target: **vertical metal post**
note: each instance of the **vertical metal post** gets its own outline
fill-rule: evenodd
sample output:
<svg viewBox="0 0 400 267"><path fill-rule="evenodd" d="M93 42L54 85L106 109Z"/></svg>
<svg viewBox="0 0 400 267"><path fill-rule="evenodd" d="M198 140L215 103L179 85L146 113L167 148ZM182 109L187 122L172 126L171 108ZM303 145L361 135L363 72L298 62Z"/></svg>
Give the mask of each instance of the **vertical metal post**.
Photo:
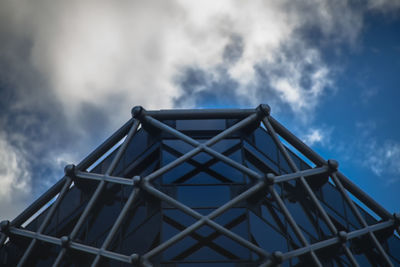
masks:
<svg viewBox="0 0 400 267"><path fill-rule="evenodd" d="M75 238L79 231L95 204L98 198L106 185L106 181L102 180L99 184L96 189L84 210L74 227L69 236L69 239L72 240ZM114 158L107 170L105 175L111 175L114 170L119 162L129 143L132 138L136 132L139 125L139 121L135 119L127 136ZM61 263L66 252L66 248L64 246L59 253L53 265L54 267L58 267Z"/></svg>

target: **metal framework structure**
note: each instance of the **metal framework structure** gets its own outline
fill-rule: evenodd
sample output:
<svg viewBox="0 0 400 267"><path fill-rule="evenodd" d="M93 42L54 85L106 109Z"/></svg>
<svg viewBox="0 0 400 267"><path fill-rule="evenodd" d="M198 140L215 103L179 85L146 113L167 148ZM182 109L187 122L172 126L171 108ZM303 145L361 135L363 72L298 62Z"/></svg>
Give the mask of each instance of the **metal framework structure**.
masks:
<svg viewBox="0 0 400 267"><path fill-rule="evenodd" d="M11 222L1 222L0 251L0 265L36 266L121 266L125 264L139 266L194 266L212 263L216 266L344 266L400 266L400 241L393 231L399 232L400 214L392 215L361 190L339 171L337 161L323 159L271 116L269 106L263 104L254 109L174 110L148 111L139 106L133 108L131 119L78 165L68 165L65 169L65 176ZM359 206L360 202L376 214L375 218ZM291 145L299 155L289 150L287 144ZM311 162L314 166L307 165L304 160ZM229 192L227 200L223 192ZM117 206L109 203L119 202Z"/></svg>

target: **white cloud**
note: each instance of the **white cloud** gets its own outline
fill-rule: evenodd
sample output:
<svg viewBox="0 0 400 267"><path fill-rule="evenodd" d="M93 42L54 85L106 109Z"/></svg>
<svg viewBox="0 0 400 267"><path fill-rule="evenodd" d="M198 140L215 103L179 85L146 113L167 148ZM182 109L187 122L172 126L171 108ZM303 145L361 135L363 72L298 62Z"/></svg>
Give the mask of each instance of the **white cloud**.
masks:
<svg viewBox="0 0 400 267"><path fill-rule="evenodd" d="M279 1L253 1L243 2L221 1L128 1L49 1L43 0L34 2L21 0L8 2L14 29L31 38L33 43L31 61L49 82L51 89L58 97L72 120L79 115L79 106L84 103L93 103L97 106L107 106L109 99L116 97L121 103L112 110L117 114L125 114L134 104L141 104L148 108L167 108L173 106L173 99L183 94L173 80L182 66L194 66L211 71L223 62L223 52L233 33L243 38L243 53L239 60L228 67L228 72L239 84L238 93L255 105L262 102L256 89L254 65L281 66L279 73L266 72L271 78L270 86L277 92L282 102L289 104L295 112L313 110L330 83L330 69L320 58L320 52L303 41L296 33L302 26L311 24L320 28L326 36L339 35L353 40L360 30L360 19L347 5L346 1L340 1L340 5L333 6L327 1L309 1L298 11L289 8L292 3ZM298 57L286 57L286 48L297 49ZM312 66L314 71L305 75L307 66ZM305 77L310 81L306 86L301 82Z"/></svg>
<svg viewBox="0 0 400 267"><path fill-rule="evenodd" d="M10 144L6 135L2 132L0 132L0 211L1 209L0 219L8 219L12 218L21 211L24 206L26 206L26 200L29 198L31 189L31 177L28 168L28 164L23 153Z"/></svg>
<svg viewBox="0 0 400 267"><path fill-rule="evenodd" d="M310 0L299 3L291 1L210 1L139 1L73 0L69 1L45 0L6 0L1 2L0 13L0 32L25 40L29 49L23 61L8 62L4 65L14 64L18 70L19 66L32 65L45 86L48 95L55 95L69 120L66 124L78 131L75 126L82 116L82 106L89 104L111 114L109 129L113 129L127 118L131 107L138 104L150 109L168 108L174 106L174 100L185 93L175 81L183 68L192 66L212 73L223 64L228 74L239 86L232 88L232 95L239 95L244 103L256 106L261 102L271 103L275 111L288 106L302 121L307 121L324 96L332 85L332 69L324 60L318 47L310 43L300 32L305 28L316 29L329 42L355 44L362 28L364 9L352 8L348 1ZM25 142L10 154L3 152L13 148L3 135L0 152L3 160L4 175L0 197L0 202L7 203L7 196L16 193L27 194L30 176L23 150ZM225 48L232 40L232 36L239 36L243 42L240 56L234 62L224 62ZM324 142L324 133L315 129L306 135L310 143ZM19 87L37 90L31 82L21 80ZM53 166L49 161L54 154L48 153L44 160L49 166ZM16 105L21 106L32 100L28 97ZM258 79L261 71L266 79ZM71 159L74 152L65 152ZM42 105L40 96L34 100ZM189 100L181 106L194 104ZM60 163L64 160L57 158Z"/></svg>
<svg viewBox="0 0 400 267"><path fill-rule="evenodd" d="M331 143L330 140L331 138L332 128L309 128L308 132L304 135L303 134L302 139L307 145L311 146L318 145L323 145L323 146Z"/></svg>
<svg viewBox="0 0 400 267"><path fill-rule="evenodd" d="M400 143L393 141L387 141L383 143L378 143L373 140L369 140L369 144L367 146L366 155L366 159L364 165L370 168L376 175L381 177L388 183L392 183L400 180Z"/></svg>

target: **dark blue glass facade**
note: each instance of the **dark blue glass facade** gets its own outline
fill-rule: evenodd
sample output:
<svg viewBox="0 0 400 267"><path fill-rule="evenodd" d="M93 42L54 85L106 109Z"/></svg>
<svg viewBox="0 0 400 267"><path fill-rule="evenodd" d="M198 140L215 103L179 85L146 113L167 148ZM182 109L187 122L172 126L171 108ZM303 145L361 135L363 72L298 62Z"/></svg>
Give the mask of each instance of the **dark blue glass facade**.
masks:
<svg viewBox="0 0 400 267"><path fill-rule="evenodd" d="M93 179L74 179L40 235L46 236L36 242L29 254L26 266L52 266L62 250L66 251L62 258L60 266L90 266L98 256L100 266L130 266L134 265L177 266L258 266L264 264L276 265L282 260L282 266L312 266L316 264L311 253L299 252L302 248L337 238L299 179L292 179L262 187L216 216L212 217L213 221L239 238L261 249L266 254L261 254L206 222L165 247L160 247L201 220L166 199L170 198L179 202L199 216L207 216L254 187L258 182L248 174L208 153L202 151L150 180L151 187L163 194L162 199L148 190L140 189L106 249L111 255L103 255L99 251L132 194L135 186L107 181L68 247L62 246L61 238L70 235L98 188L100 181ZM172 163L195 148L172 134L161 130L148 123L143 124L127 145L111 176L131 180L134 176L146 177ZM256 121L229 134L209 148L261 175L272 173L278 178L294 172L285 156L276 144L270 133ZM355 233L365 228L359 220L328 173L321 173L303 177L338 232ZM313 254L323 266L353 266L352 256L360 266L383 266L385 261L375 243L365 234L316 248ZM164 124L186 135L201 144L221 133L239 121L238 119L159 120ZM7 239L0 251L0 265L17 266L34 238L15 230L7 232ZM400 266L400 241L393 226L374 231L374 235L394 266ZM96 165L85 171L104 177L118 152L117 148ZM46 209L22 229L30 233L37 233L53 205L49 203ZM319 167L311 166L294 153L288 150L289 155L300 172ZM358 211L369 225L376 225L381 222L357 205ZM288 219L287 215L272 191L276 193L300 230L300 235ZM277 250L285 257L274 262L274 254ZM142 255L151 255L142 261ZM296 251L296 256L291 256L291 251ZM139 259L131 259L136 254ZM55 238L53 243L48 237Z"/></svg>

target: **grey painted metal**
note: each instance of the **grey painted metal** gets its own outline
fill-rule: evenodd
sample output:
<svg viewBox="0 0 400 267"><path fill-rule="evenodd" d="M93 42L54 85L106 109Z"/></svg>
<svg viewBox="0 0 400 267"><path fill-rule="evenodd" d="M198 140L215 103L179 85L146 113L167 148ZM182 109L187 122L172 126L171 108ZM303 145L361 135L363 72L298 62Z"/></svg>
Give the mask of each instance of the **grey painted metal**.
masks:
<svg viewBox="0 0 400 267"><path fill-rule="evenodd" d="M97 248L89 246L73 241L69 241L68 247L79 251L86 252L92 254L100 254L105 257L112 259L117 260L124 262L130 263L130 258L128 256L110 251L105 250L101 250ZM61 238L59 238L43 234L41 234L27 230L14 227L10 227L10 231L12 234L39 240L48 243L53 244L58 246L62 246L62 242Z"/></svg>
<svg viewBox="0 0 400 267"><path fill-rule="evenodd" d="M334 235L339 234L335 226L326 212L319 202L312 189L311 189L303 175L299 175L298 179L302 185L308 195L311 199L317 209L330 230ZM264 117L262 121L263 121L264 125L270 133L276 145L283 155L285 159L288 163L290 168L296 173L299 173L300 171L285 147L280 140L277 135L274 128L273 128L268 119L268 117ZM344 242L342 245L347 256L353 263L353 265L358 266L355 260L353 255ZM329 171L329 166L328 169Z"/></svg>
<svg viewBox="0 0 400 267"><path fill-rule="evenodd" d="M336 228L323 208L320 204L318 200L312 190L303 176L300 176L299 179L303 187L310 198L320 213L320 214L329 228L330 230L333 234L337 234L337 230ZM294 172L298 172L299 170L298 168L282 143L276 133L274 129L271 125L268 119L269 118L264 118L263 121L265 127L267 128L279 150L280 150L292 171Z"/></svg>
<svg viewBox="0 0 400 267"><path fill-rule="evenodd" d="M80 162L77 166L77 169L84 170L90 166L101 156L105 153L117 143L129 130L133 122L133 119L131 119L127 122L111 136L107 139L97 148ZM55 196L59 193L65 182L66 177L65 176L61 179L42 195L12 221L11 224L15 226L19 226L27 220L39 210Z"/></svg>
<svg viewBox="0 0 400 267"><path fill-rule="evenodd" d="M7 238L7 236L5 234L1 233L0 234L0 250L2 248Z"/></svg>
<svg viewBox="0 0 400 267"><path fill-rule="evenodd" d="M259 117L255 112L248 117L244 119L220 133L203 144L202 144L186 135L171 127L152 118L145 117L145 121L162 130L173 135L189 144L197 147L191 151L167 165L160 169L156 176L154 173L150 178L146 176L145 180L151 180L161 175L170 169L177 166L184 161L194 156L202 151L204 151L237 169L256 179L261 179L262 175L234 161L209 147L212 145L223 139L223 138L255 121Z"/></svg>
<svg viewBox="0 0 400 267"><path fill-rule="evenodd" d="M270 115L269 120L271 124L277 133L310 160L318 166L326 164L326 161L287 129L277 121ZM350 192L373 211L384 219L389 219L393 216L378 203L364 192L348 179L345 175L340 172L336 173L343 184L343 186Z"/></svg>
<svg viewBox="0 0 400 267"><path fill-rule="evenodd" d="M183 120L200 119L239 119L244 118L252 114L256 113L256 109L209 109L205 110L193 109L176 109L174 110L162 110L144 111L145 115L150 116L156 119L161 120L172 120L179 119Z"/></svg>
<svg viewBox="0 0 400 267"><path fill-rule="evenodd" d="M76 175L78 177L76 178L92 180L97 181L101 181L103 180L107 182L120 184L125 185L133 185L133 180L128 178L124 178L115 176L99 174L94 173L90 173L78 171Z"/></svg>
<svg viewBox="0 0 400 267"><path fill-rule="evenodd" d="M322 167L317 167L310 169L303 170L301 171L297 171L293 173L285 174L279 176L275 176L274 181L274 183L278 183L290 181L301 177L306 177L321 174L325 174L329 172L330 170L328 166L320 166Z"/></svg>
<svg viewBox="0 0 400 267"><path fill-rule="evenodd" d="M337 176L336 173L332 173L332 175L331 176L337 188L338 188L344 199L348 204L353 213L356 217L360 224L366 229L370 228L369 227L367 223L352 200L350 198L344 189L344 188ZM393 265L388 256L377 239L374 233L368 230L368 234L376 247L381 254L385 261L389 266L393 266Z"/></svg>
<svg viewBox="0 0 400 267"><path fill-rule="evenodd" d="M85 222L88 216L95 204L101 193L105 187L107 182L103 179L98 185L95 191L89 201L70 234L69 237L72 241L75 238L84 222ZM106 176L110 175L114 170L119 162L129 143L135 134L138 128L139 124L138 120L134 119L131 127L126 138L123 143L118 150L117 154L116 154L106 172L105 171ZM66 252L66 248L62 248L59 253L53 265L54 267L58 267L61 263Z"/></svg>
<svg viewBox="0 0 400 267"><path fill-rule="evenodd" d="M268 257L268 253L262 249L222 226L211 220L218 216L239 202L249 197L259 190L264 187L264 183L260 182L250 188L238 196L234 198L208 215L204 216L183 204L171 197L156 189L149 183L145 182L143 185L143 189L160 199L190 215L199 220L193 224L160 245L143 255L143 258L147 260L171 246L203 225L207 224L215 229L243 246L252 250L261 256Z"/></svg>
<svg viewBox="0 0 400 267"><path fill-rule="evenodd" d="M71 178L65 177L61 180L18 217L13 222L9 230L10 234L24 236L32 239L28 248L19 263L21 267L29 256L38 240L57 245L63 247L54 264L56 267L61 263L67 247L76 250L92 254L96 256L91 266L97 266L103 257L129 263L140 256L135 254L128 256L106 250L137 197L140 188L198 220L176 235L149 251L141 257L141 265L146 266L151 266L149 259L171 246L200 227L206 224L219 232L260 255L266 261L260 266L270 266L289 259L306 254L310 254L315 266L323 266L314 251L341 243L345 253L352 264L358 266L357 262L341 236L339 235L311 244L307 241L279 195L275 189L273 183L285 182L296 179L300 181L309 196L326 222L333 234L338 232L306 181L304 177L325 173L333 171L327 166L327 162L271 117L261 117L259 108L250 110L213 110L209 111L197 110L144 111L140 119L196 147L172 162L160 168L141 180L112 176L113 171L116 167L129 142L138 129L139 123L136 119L132 119L78 165L79 170L86 169L127 134L125 141L119 148L115 157L104 175L94 174L77 171L77 178L82 179L96 180L100 182L81 216L69 236L68 247L63 246L64 239L41 234L71 183ZM205 216L158 190L149 182L189 159L202 151L252 177L257 179L255 184L214 211ZM212 220L238 203L256 194L261 190L267 190L276 202L303 247L284 253L276 252L271 254ZM261 118L276 144L285 157L294 173L276 176L271 180L222 154L209 147L238 130ZM98 198L107 182L134 186L133 190L108 235L100 248L93 247L78 243L73 240ZM396 223L392 216L339 172L334 171L331 175L333 181L356 216L363 228L348 233L344 233L347 240L368 234L388 266L393 266L390 260L377 239L374 232L383 229L392 228ZM242 120L202 144L177 130L157 120L172 119L213 119L215 118L234 118ZM31 232L17 227L31 216L58 193L60 193L37 232ZM293 161L285 147L279 139L277 133L318 166L312 169L300 171ZM387 221L372 225L368 225L347 193L346 189L379 215ZM4 243L7 236L1 233L0 241Z"/></svg>
<svg viewBox="0 0 400 267"><path fill-rule="evenodd" d="M121 225L128 212L132 206L134 202L138 197L139 192L139 188L134 188L128 199L115 222L112 227L101 247L100 251L105 250L107 249ZM94 267L98 265L100 263L101 259L101 254L97 254L91 266Z"/></svg>
<svg viewBox="0 0 400 267"><path fill-rule="evenodd" d="M38 234L42 233L47 226L54 214L64 198L70 187L72 183L72 179L69 177L67 177L64 185L56 200L51 206L45 218L39 227L37 231ZM28 247L20 260L18 264L18 267L20 267L24 266L28 258L35 246L37 242L37 239L32 239Z"/></svg>
<svg viewBox="0 0 400 267"><path fill-rule="evenodd" d="M279 207L283 213L289 224L292 228L298 239L299 239L303 246L309 246L309 244L295 221L286 207L283 201L279 195L276 191L273 185L269 185L268 188L270 193L277 203ZM313 250L309 252L313 261L316 266L318 266L322 267L322 265L320 261Z"/></svg>

